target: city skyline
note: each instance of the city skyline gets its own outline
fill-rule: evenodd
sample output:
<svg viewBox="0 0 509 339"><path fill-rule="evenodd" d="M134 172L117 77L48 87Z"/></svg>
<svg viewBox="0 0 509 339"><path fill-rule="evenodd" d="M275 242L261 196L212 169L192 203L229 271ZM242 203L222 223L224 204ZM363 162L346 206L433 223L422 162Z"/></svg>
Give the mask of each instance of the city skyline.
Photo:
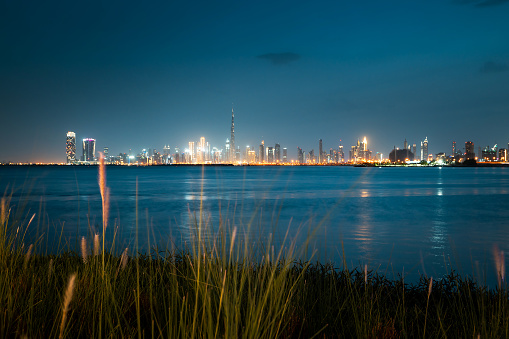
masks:
<svg viewBox="0 0 509 339"><path fill-rule="evenodd" d="M385 3L369 0L362 3L285 1L275 2L262 1L257 3L215 2L142 4L137 2L35 3L5 2L0 13L0 45L4 52L0 56L0 161L27 162L62 162L61 135L69 131L97 140L97 148L108 146L111 151L149 147L161 149L168 144L184 146L190 140L205 136L212 145L223 145L232 134L227 113L235 103L235 146L258 148L262 139L271 147L287 145L289 158L298 158L297 147L319 153L317 141L322 138L324 150L337 146L342 139L346 154L354 143L366 135L375 152L388 153L405 138L418 148L427 135L432 153L449 152L451 142L475 141L476 148L508 143L509 139L509 25L509 1L396 1Z"/></svg>
<svg viewBox="0 0 509 339"><path fill-rule="evenodd" d="M274 147L270 146L265 147L264 139L260 143L258 154L249 144L243 149L239 146L233 147L235 138L234 133L234 114L232 109L231 135L229 140L227 137L224 149L210 144L203 135L197 142L193 141L188 141L188 148L181 149L178 145L172 153L170 145L163 146L163 153L158 152L156 148L145 148L140 152L131 149L127 152L121 152L117 154L109 154L109 147L104 146L102 154L109 163L116 164L143 164L147 165L158 164L348 164L359 164L371 162L415 163L424 161L428 163L437 162L442 164L472 160L477 160L483 162L508 162L509 142L507 148L499 147L497 143L492 147L488 146L484 147L479 146L476 155L474 142L470 141L464 142L464 148L458 147L457 141L452 141L452 152L449 154L445 152L439 152L435 154L429 151L429 142L426 136L420 144L420 156L418 156L416 143L410 145L405 137L402 148L394 146L392 151L384 157L384 153L369 150L366 135L362 140L358 139L356 144L351 146L347 157L344 151L344 146L340 144L337 148L331 147L328 152L323 149L323 139L318 139L318 153L313 148L308 152L297 146L297 158L288 157L288 148L284 146L281 158L281 145L277 142ZM84 138L82 142L82 155L80 159L76 154L76 132L69 131L66 135L65 155L67 164L96 164L100 155L95 155L96 139Z"/></svg>

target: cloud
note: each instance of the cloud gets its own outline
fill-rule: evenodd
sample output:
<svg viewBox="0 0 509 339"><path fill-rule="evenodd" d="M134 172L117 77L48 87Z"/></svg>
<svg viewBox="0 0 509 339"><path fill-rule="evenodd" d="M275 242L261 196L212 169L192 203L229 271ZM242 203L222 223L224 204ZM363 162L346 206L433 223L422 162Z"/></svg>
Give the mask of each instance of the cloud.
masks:
<svg viewBox="0 0 509 339"><path fill-rule="evenodd" d="M257 58L262 59L269 60L272 64L277 65L282 65L290 63L299 59L302 57L298 54L290 52L286 52L284 53L269 53L261 55L258 55Z"/></svg>
<svg viewBox="0 0 509 339"><path fill-rule="evenodd" d="M500 5L509 2L509 0L453 0L453 2L460 4L472 4L476 7L488 7Z"/></svg>
<svg viewBox="0 0 509 339"><path fill-rule="evenodd" d="M499 63L490 61L486 61L481 68L481 72L484 73L498 73L503 72L509 70L509 66L505 63Z"/></svg>

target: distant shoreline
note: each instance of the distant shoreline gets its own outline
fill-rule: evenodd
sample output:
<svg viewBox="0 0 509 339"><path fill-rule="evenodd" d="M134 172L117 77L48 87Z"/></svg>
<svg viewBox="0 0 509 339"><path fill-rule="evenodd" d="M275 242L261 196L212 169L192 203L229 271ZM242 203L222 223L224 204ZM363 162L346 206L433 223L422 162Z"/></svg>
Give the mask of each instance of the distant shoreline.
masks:
<svg viewBox="0 0 509 339"><path fill-rule="evenodd" d="M136 164L130 165L108 164L105 166L118 167L195 167L199 167L203 166L208 167L381 167L395 167L399 168L404 167L415 168L438 167L470 168L475 167L509 167L509 163L491 162L481 162L474 165L450 164L444 164L440 165L436 164L429 165L411 164L351 164L347 163L337 164L158 164L150 165ZM80 167L97 167L99 164L67 164L17 163L9 163L5 164L0 164L0 167Z"/></svg>

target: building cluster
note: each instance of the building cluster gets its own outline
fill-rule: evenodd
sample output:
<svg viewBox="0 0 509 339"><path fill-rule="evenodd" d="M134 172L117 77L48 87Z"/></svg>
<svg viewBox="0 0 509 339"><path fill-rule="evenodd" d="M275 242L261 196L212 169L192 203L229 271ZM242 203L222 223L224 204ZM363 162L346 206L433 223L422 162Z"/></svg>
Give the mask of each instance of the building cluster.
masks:
<svg viewBox="0 0 509 339"><path fill-rule="evenodd" d="M214 147L202 137L197 141L188 141L188 147L181 150L178 146L172 151L169 145L164 145L162 154L155 149L144 149L139 153L135 154L130 149L128 153L120 153L116 155L110 155L108 147L103 147L103 155L107 163L123 165L192 164L286 164L358 164L374 162L405 163L439 162L444 163L462 162L466 160L474 160L484 162L508 162L507 149L496 146L483 148L479 147L476 155L473 142L467 141L463 150L458 148L455 141L452 142L452 151L450 156L443 152L434 155L429 152L428 137L421 141L419 151L416 143L409 144L405 138L403 149L394 147L387 159L380 153L373 154L369 149L366 136L350 148L347 159L340 141L338 148L330 148L328 153L323 147L323 139L318 139L318 153L313 149L307 152L297 146L297 160L289 160L287 148L277 143L273 146L266 146L263 139L257 149L249 146L243 150L235 143L234 112L232 108L230 135L223 147ZM76 151L76 134L68 131L66 142L66 155L68 164L93 164L97 162L96 145L96 140L89 138L82 139L82 155L78 158Z"/></svg>
<svg viewBox="0 0 509 339"><path fill-rule="evenodd" d="M466 141L463 149L458 148L456 141L452 141L452 148L450 156L444 152L440 152L434 155L428 152L428 140L427 137L421 142L420 153L420 157L417 156L415 143L412 148L405 139L403 148L402 149L394 147L394 148L389 155L388 161L392 163L401 163L424 162L428 163L433 162L437 162L442 164L461 163L466 161L487 162L508 162L509 160L508 156L509 142L507 148L500 148L496 145L492 147L488 146L484 148L478 147L478 153L475 152L474 142L470 141Z"/></svg>

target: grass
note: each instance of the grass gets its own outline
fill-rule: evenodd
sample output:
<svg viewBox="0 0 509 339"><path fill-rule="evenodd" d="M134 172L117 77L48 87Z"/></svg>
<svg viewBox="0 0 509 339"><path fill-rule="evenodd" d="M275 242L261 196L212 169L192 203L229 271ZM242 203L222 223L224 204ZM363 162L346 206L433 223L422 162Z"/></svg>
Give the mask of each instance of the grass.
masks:
<svg viewBox="0 0 509 339"><path fill-rule="evenodd" d="M151 253L139 253L134 250L116 248L115 243L107 244L104 238L96 235L81 240L80 253L68 250L53 254L44 254L41 237L32 245L26 245L24 236L34 219L11 217L8 197L1 200L0 233L0 337L82 337L259 338L313 338L358 337L369 338L440 337L509 337L509 294L501 273L499 286L491 289L479 285L471 278L458 276L453 272L439 279L421 278L417 284L406 284L403 278L389 279L365 267L349 269L344 262L340 267L332 263L308 262L299 261L295 244L285 238L277 245L270 236L254 244L234 229L226 229L222 223L215 234L207 225L201 209L195 220L194 241L182 248L152 248ZM108 225L103 222L103 233Z"/></svg>

